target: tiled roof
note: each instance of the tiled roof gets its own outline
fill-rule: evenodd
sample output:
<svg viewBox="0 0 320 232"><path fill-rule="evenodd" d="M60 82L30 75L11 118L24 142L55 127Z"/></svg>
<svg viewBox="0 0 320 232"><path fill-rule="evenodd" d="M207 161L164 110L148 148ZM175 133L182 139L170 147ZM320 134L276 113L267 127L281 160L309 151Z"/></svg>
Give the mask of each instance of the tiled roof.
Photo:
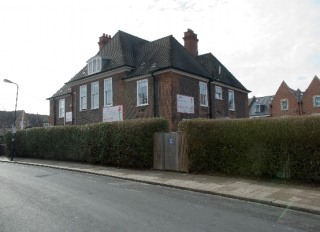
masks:
<svg viewBox="0 0 320 232"><path fill-rule="evenodd" d="M243 90L248 91L215 57L211 53L195 57L194 57L188 52L186 48L179 43L173 36L168 36L151 42L129 34L119 30L104 47L103 49L96 54L101 56L104 60L101 73L122 67L129 67L133 70L124 78L130 78L165 69L172 68L183 71L209 79L213 79L217 81ZM50 98L52 98L64 95L70 93L69 89L73 82L79 80L89 77L87 69L87 65L86 65L58 91ZM220 64L222 68L222 72L220 76L216 71Z"/></svg>
<svg viewBox="0 0 320 232"><path fill-rule="evenodd" d="M147 43L146 43L136 48L136 68L132 70L127 77L128 78L141 75L150 73L154 71L161 70L168 68L173 68L193 74L201 76L209 79L210 75L206 69L179 43L173 36L169 36Z"/></svg>
<svg viewBox="0 0 320 232"><path fill-rule="evenodd" d="M303 98L303 94L305 94L299 89L296 90L289 88L290 90L295 96L297 100L297 102L301 102Z"/></svg>
<svg viewBox="0 0 320 232"><path fill-rule="evenodd" d="M269 107L272 101L274 96L265 96L261 97L254 97L249 99L249 113L250 117L253 117L258 116L256 117L270 115L270 109ZM256 112L256 105L262 105L263 107L261 112Z"/></svg>
<svg viewBox="0 0 320 232"><path fill-rule="evenodd" d="M262 97L257 97L251 98L256 104L265 105L269 105L272 101L274 97L275 96L264 96Z"/></svg>
<svg viewBox="0 0 320 232"><path fill-rule="evenodd" d="M32 114L26 113L25 114L23 110L18 110L16 113L16 122L18 129L20 126L17 121L21 121L22 117L24 117L24 121L27 121L28 126L34 127L38 127L43 125L43 123L48 123L49 121L49 116L47 115ZM14 111L0 111L0 129L10 128L12 126L14 118Z"/></svg>
<svg viewBox="0 0 320 232"><path fill-rule="evenodd" d="M53 98L66 95L71 93L72 91L70 87L71 87L71 84L70 83L66 83L65 85L61 87L58 91L49 98L46 100L49 100Z"/></svg>
<svg viewBox="0 0 320 232"><path fill-rule="evenodd" d="M135 50L137 46L141 44L148 43L148 41L142 39L124 32L118 31L111 40L111 41L106 44L103 49L96 54L101 56L106 61L102 67L101 72L105 72L119 67L127 66L131 67L135 67L136 60L135 56ZM83 68L67 83L72 82L88 77L87 65Z"/></svg>
<svg viewBox="0 0 320 232"><path fill-rule="evenodd" d="M201 55L196 57L196 58L208 71L211 75L215 81L244 90L249 92L232 74L215 56L210 53L206 53L208 54ZM219 66L221 67L221 71L219 75Z"/></svg>

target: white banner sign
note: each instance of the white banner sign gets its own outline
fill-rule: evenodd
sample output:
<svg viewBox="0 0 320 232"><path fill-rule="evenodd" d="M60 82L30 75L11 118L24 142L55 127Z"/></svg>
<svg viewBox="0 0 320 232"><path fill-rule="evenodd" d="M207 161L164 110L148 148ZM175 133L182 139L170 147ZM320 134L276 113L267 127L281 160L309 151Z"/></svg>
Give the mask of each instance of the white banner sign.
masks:
<svg viewBox="0 0 320 232"><path fill-rule="evenodd" d="M103 110L103 122L124 121L123 120L123 107L122 105L118 105L120 106L106 107Z"/></svg>
<svg viewBox="0 0 320 232"><path fill-rule="evenodd" d="M66 112L66 120L65 118L66 122L72 122L72 112Z"/></svg>
<svg viewBox="0 0 320 232"><path fill-rule="evenodd" d="M177 95L177 112L183 113L194 114L194 98L192 97L181 95Z"/></svg>

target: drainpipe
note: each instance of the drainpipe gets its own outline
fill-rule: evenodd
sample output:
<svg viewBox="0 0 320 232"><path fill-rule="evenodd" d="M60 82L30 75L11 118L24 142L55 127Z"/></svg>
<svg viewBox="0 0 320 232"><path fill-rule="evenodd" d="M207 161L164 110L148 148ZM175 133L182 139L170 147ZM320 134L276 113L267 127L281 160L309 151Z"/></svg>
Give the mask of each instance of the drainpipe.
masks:
<svg viewBox="0 0 320 232"><path fill-rule="evenodd" d="M77 125L77 116L76 118L77 110L77 97L76 92L73 92L73 98L74 100L72 104L72 109L73 107L72 111L74 115L73 116L74 121L73 124L76 125Z"/></svg>
<svg viewBox="0 0 320 232"><path fill-rule="evenodd" d="M212 119L212 104L211 106L212 102L211 89L211 85L212 81L209 80L208 85L208 99L209 113L209 118Z"/></svg>
<svg viewBox="0 0 320 232"><path fill-rule="evenodd" d="M153 79L153 116L156 117L157 117L157 113L156 111L157 107L156 92L156 77L154 76L154 72L152 72L151 75Z"/></svg>
<svg viewBox="0 0 320 232"><path fill-rule="evenodd" d="M53 99L53 124L56 125L57 125L57 121L56 123L57 118L56 113L60 111L58 110L57 112L56 107L56 100L58 99Z"/></svg>

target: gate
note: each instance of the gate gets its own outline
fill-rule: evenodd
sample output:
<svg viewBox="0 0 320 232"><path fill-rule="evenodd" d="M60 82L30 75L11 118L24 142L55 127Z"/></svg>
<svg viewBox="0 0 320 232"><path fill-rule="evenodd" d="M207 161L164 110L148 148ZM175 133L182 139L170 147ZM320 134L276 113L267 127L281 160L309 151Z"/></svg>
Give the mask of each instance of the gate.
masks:
<svg viewBox="0 0 320 232"><path fill-rule="evenodd" d="M153 169L167 170L187 172L188 170L188 162L186 148L186 137L184 132L173 132L169 133L155 133L154 138L154 162Z"/></svg>

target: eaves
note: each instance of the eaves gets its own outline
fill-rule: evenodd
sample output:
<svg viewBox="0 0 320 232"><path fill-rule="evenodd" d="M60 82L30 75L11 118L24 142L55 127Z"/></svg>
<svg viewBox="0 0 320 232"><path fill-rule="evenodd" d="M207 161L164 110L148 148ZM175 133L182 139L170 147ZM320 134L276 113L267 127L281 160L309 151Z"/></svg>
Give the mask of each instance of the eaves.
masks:
<svg viewBox="0 0 320 232"><path fill-rule="evenodd" d="M219 86L225 87L230 89L235 90L239 92L245 93L247 94L251 92L252 91L247 90L239 89L241 88L236 88L236 87L224 84L221 82L215 81L211 81L211 83Z"/></svg>
<svg viewBox="0 0 320 232"><path fill-rule="evenodd" d="M132 70L134 68L126 66L122 66L114 69L103 72L102 72L81 78L81 79L70 82L64 83L66 84L70 84L73 86L81 84L84 84L90 81L94 81L104 77L108 77L122 72L128 72Z"/></svg>

